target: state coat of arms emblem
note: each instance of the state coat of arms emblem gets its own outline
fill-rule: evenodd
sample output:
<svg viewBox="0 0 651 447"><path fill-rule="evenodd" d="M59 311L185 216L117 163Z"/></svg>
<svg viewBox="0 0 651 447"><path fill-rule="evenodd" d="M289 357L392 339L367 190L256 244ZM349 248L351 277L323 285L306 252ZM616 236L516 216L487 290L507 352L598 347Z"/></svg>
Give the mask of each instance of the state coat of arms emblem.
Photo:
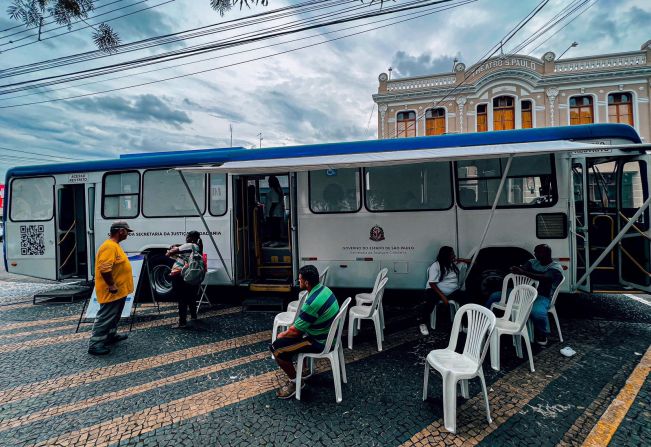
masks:
<svg viewBox="0 0 651 447"><path fill-rule="evenodd" d="M380 241L385 240L385 237L383 228L378 225L376 225L371 228L370 233L370 240L375 242L379 242Z"/></svg>

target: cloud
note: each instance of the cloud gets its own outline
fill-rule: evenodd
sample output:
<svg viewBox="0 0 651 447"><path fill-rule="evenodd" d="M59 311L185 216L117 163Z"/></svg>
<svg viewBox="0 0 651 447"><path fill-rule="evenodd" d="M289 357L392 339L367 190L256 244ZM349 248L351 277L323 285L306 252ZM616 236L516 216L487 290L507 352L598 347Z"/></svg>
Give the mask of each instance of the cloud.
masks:
<svg viewBox="0 0 651 447"><path fill-rule="evenodd" d="M404 51L397 51L393 57L392 66L398 75L402 77L409 77L427 75L434 73L444 72L448 72L452 71L455 58L461 61L461 54L459 53L455 56L443 55L435 56L428 52L416 56L408 54Z"/></svg>
<svg viewBox="0 0 651 447"><path fill-rule="evenodd" d="M88 98L72 101L67 104L72 108L96 114L110 114L117 118L131 120L136 122L145 121L161 122L173 126L179 127L183 124L188 124L193 122L185 111L174 110L159 98L151 94L144 94L131 99L114 96L92 98Z"/></svg>
<svg viewBox="0 0 651 447"><path fill-rule="evenodd" d="M118 20L106 22L120 35L122 42L126 42L140 39L172 33L177 27L173 25L172 16L170 16L170 8L163 7L158 9L154 8L144 10L124 17ZM101 17L94 21L98 21L103 19L107 20L117 15L124 15L152 6L137 0L129 0L127 5L120 5L126 8L112 14ZM93 15L109 11L116 8L110 6L97 11Z"/></svg>

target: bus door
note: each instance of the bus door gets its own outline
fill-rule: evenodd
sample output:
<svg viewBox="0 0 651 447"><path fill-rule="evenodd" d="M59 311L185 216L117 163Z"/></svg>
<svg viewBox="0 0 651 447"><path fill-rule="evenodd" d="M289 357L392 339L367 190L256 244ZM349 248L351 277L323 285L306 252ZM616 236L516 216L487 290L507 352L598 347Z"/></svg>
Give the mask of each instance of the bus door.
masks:
<svg viewBox="0 0 651 447"><path fill-rule="evenodd" d="M576 284L579 279L585 274L589 257L589 223L588 202L586 199L586 185L588 185L588 176L586 162L586 158L577 158L571 160L572 172L572 189L573 193L570 198L571 212L573 215L572 237L571 266L572 284ZM577 289L588 292L590 291L590 276L587 279L577 286Z"/></svg>
<svg viewBox="0 0 651 447"><path fill-rule="evenodd" d="M234 176L233 212L233 237L235 272L235 276L236 284L238 284L252 280L252 268L251 257L254 256L255 246L255 241L251 240L252 233L251 230L254 225L253 218L258 217L246 211L249 209L247 190L250 182L254 185L255 181L244 176Z"/></svg>
<svg viewBox="0 0 651 447"><path fill-rule="evenodd" d="M619 280L622 285L635 288L640 290L651 291L651 237L650 214L649 209L646 209L629 229L617 246L619 264L618 268ZM649 164L651 157L647 156L619 160L617 168L617 232L618 234L649 196Z"/></svg>
<svg viewBox="0 0 651 447"><path fill-rule="evenodd" d="M86 199L86 186L83 182L79 184L65 184L56 186L56 233L57 255L57 279L78 278L87 278L88 272Z"/></svg>
<svg viewBox="0 0 651 447"><path fill-rule="evenodd" d="M31 178L15 178L10 181L9 188L9 198L7 218L4 234L5 239L7 264L9 272L13 273L54 280L58 279L57 270L57 257L55 207L55 181L53 177L35 177Z"/></svg>
<svg viewBox="0 0 651 447"><path fill-rule="evenodd" d="M290 198L289 175L281 174L275 176L255 175L243 175L235 177L234 222L235 233L234 235L236 276L238 283L258 284L274 284L278 285L291 284L292 278L292 259L290 239L292 235L290 224ZM283 190L282 198L268 182L273 176L278 182L274 180L276 191L278 187Z"/></svg>

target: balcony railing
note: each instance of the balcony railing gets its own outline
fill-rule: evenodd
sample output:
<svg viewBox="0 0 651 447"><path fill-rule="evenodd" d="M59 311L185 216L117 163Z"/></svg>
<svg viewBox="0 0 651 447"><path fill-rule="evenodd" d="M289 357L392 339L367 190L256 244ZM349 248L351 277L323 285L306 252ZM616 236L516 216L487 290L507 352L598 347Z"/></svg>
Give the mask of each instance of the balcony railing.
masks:
<svg viewBox="0 0 651 447"><path fill-rule="evenodd" d="M387 85L387 91L401 91L446 86L456 84L456 76L439 76L437 77L417 78L398 81L389 81Z"/></svg>
<svg viewBox="0 0 651 447"><path fill-rule="evenodd" d="M566 62L556 62L554 70L555 73L563 73L584 71L610 69L627 68L637 66L645 66L647 62L645 53L631 54L626 55L597 58L570 60Z"/></svg>

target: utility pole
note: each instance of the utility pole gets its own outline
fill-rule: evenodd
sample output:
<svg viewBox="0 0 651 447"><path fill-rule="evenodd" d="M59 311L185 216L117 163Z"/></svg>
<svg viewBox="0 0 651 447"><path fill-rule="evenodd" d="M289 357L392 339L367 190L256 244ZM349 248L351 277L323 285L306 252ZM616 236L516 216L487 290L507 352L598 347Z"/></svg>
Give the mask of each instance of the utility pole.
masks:
<svg viewBox="0 0 651 447"><path fill-rule="evenodd" d="M233 145L233 133L232 124L229 123L230 137L230 146L232 149Z"/></svg>
<svg viewBox="0 0 651 447"><path fill-rule="evenodd" d="M260 131L260 133L256 135L259 137L259 148L261 148L263 137L262 138L262 134Z"/></svg>
<svg viewBox="0 0 651 447"><path fill-rule="evenodd" d="M388 72L389 72L388 76L388 80L391 80L391 76L393 68L391 66L389 67L388 68Z"/></svg>

